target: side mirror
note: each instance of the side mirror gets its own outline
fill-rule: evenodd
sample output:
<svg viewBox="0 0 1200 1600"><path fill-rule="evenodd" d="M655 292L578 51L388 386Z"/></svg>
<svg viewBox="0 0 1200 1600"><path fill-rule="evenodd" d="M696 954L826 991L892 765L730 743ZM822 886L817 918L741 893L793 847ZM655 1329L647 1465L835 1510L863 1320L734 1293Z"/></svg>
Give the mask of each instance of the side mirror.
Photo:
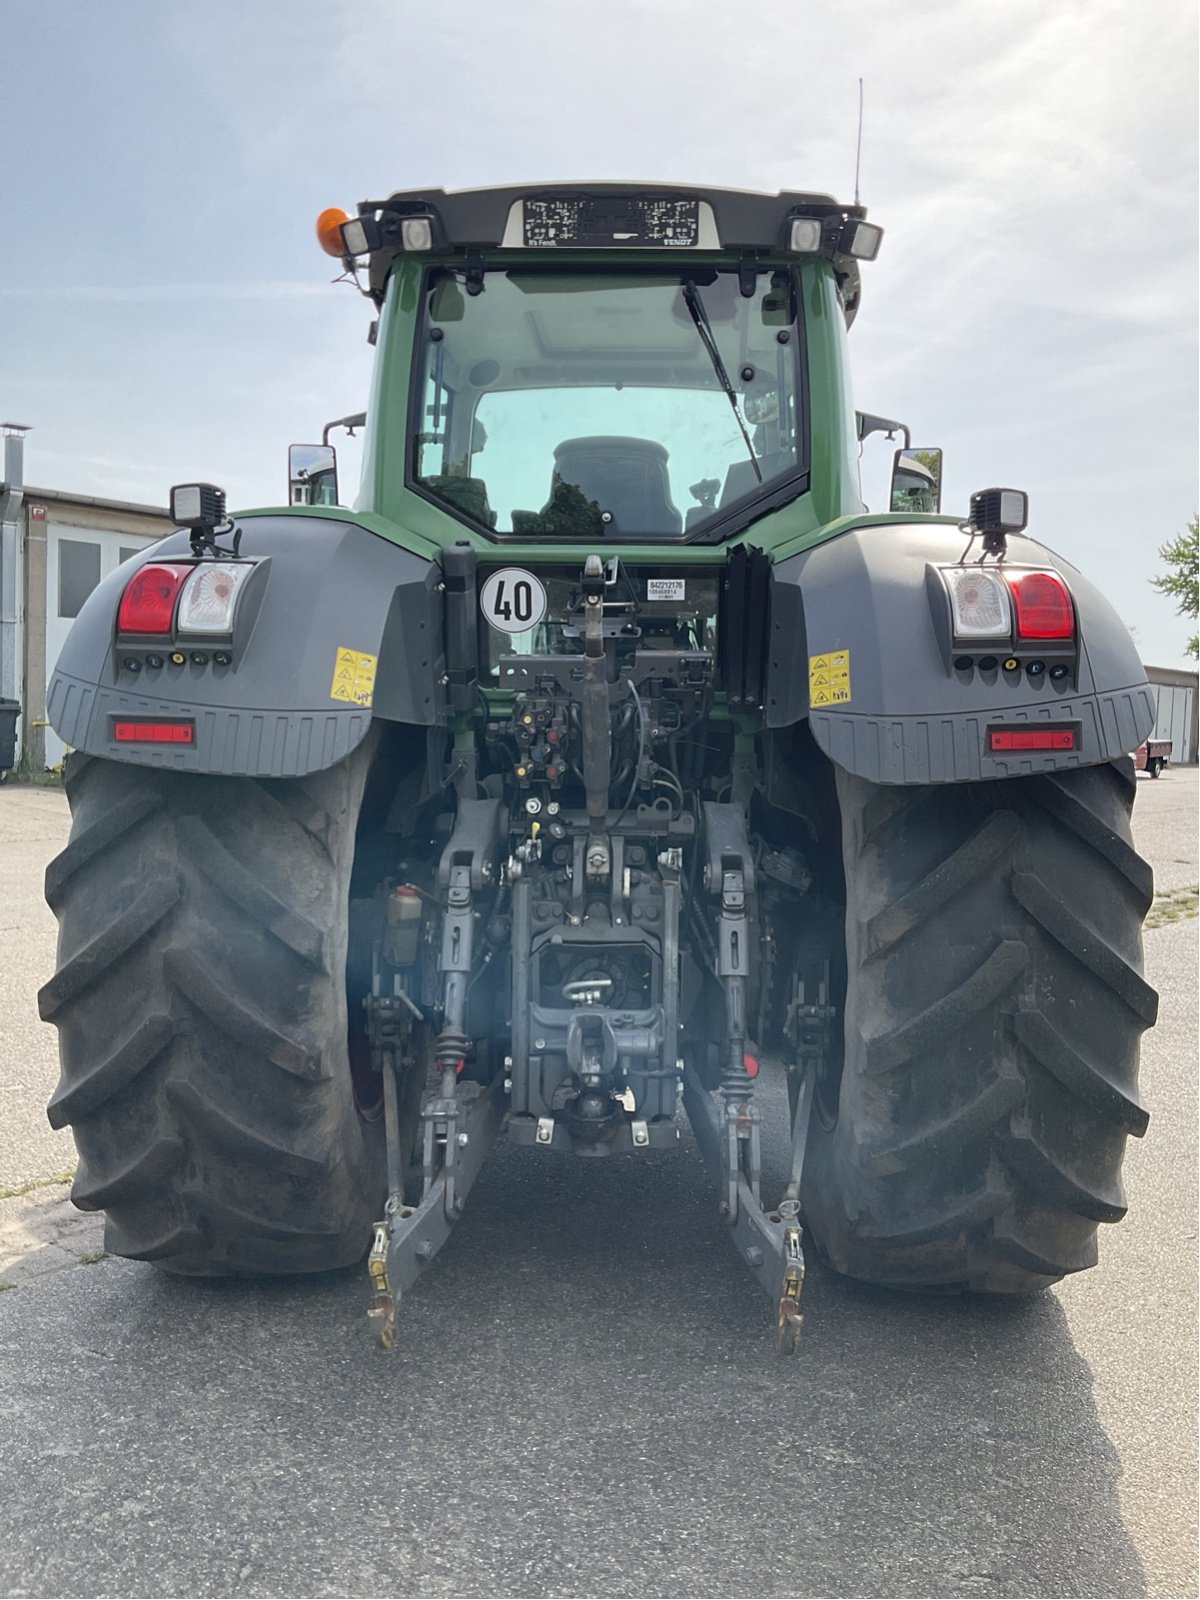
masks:
<svg viewBox="0 0 1200 1600"><path fill-rule="evenodd" d="M293 444L289 448L289 503L293 505L336 506L338 502L336 451L331 445Z"/></svg>
<svg viewBox="0 0 1200 1600"><path fill-rule="evenodd" d="M890 492L890 510L894 513L936 513L940 511L943 450L939 448L924 449L900 449L895 453Z"/></svg>

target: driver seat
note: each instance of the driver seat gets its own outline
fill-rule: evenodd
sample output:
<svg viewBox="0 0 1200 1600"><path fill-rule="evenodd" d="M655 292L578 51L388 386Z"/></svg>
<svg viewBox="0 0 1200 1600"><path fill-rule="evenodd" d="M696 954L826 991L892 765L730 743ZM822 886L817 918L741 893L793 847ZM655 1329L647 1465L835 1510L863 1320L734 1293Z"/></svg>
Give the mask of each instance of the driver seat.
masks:
<svg viewBox="0 0 1200 1600"><path fill-rule="evenodd" d="M611 512L613 531L627 535L679 535L683 526L682 516L670 500L667 449L653 440L616 436L590 436L563 441L554 452L554 479L577 487L586 500L596 501L602 512Z"/></svg>

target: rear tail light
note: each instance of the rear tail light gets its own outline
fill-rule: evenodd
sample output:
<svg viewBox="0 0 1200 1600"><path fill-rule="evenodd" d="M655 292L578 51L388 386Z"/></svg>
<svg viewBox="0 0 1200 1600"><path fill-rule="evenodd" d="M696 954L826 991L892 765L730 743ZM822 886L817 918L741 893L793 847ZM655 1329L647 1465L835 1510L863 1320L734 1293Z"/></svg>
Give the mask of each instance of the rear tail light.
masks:
<svg viewBox="0 0 1200 1600"><path fill-rule="evenodd" d="M233 630L233 616L239 592L253 568L253 563L219 563L206 561L195 567L184 585L179 604L177 628L180 635L231 635Z"/></svg>
<svg viewBox="0 0 1200 1600"><path fill-rule="evenodd" d="M1008 574L1007 580L1016 608L1018 638L1032 640L1070 639L1074 636L1075 622L1073 601L1065 582L1056 572L1015 572Z"/></svg>
<svg viewBox="0 0 1200 1600"><path fill-rule="evenodd" d="M189 565L151 563L141 567L136 571L123 592L118 611L118 631L124 634L155 635L170 634L178 595L193 568Z"/></svg>
<svg viewBox="0 0 1200 1600"><path fill-rule="evenodd" d="M1007 589L1000 577L981 567L961 567L943 570L951 604L954 634L960 640L992 640L1009 639L1012 629L1011 607Z"/></svg>
<svg viewBox="0 0 1200 1600"><path fill-rule="evenodd" d="M149 721L117 719L113 725L113 740L122 743L149 743L190 745L194 743L194 723L190 721Z"/></svg>

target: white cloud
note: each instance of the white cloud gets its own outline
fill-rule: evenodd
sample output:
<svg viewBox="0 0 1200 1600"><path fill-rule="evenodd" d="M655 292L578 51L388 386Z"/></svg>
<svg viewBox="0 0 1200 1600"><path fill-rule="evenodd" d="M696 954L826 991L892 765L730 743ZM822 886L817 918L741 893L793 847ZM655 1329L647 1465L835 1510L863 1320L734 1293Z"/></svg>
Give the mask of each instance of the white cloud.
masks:
<svg viewBox="0 0 1200 1600"><path fill-rule="evenodd" d="M42 263L10 240L0 293L5 407L31 416L30 476L61 470L64 486L133 499L198 472L226 481L234 500L259 502L280 494L285 444L366 403L366 305L338 288L311 235L317 211L400 188L588 178L661 178L746 188L801 188L852 196L859 76L867 86L861 194L887 232L880 260L865 269L864 308L850 339L857 391L865 408L908 417L925 440L946 446L948 485L958 500L985 481L1028 485L1038 531L1130 604L1121 611L1172 660L1187 632L1148 586L1156 550L1195 510L1196 10L1186 0L907 0L794 0L786 7L713 0L374 0L209 0L204 8L150 7L95 27L75 58L57 36L52 50L63 104L94 93L88 111L48 126L42 151L57 137L57 165L42 170L31 145L9 167L31 195L56 196L85 172L87 184L72 193L70 242ZM60 0L81 28L93 10ZM38 77L14 73L14 95Z"/></svg>

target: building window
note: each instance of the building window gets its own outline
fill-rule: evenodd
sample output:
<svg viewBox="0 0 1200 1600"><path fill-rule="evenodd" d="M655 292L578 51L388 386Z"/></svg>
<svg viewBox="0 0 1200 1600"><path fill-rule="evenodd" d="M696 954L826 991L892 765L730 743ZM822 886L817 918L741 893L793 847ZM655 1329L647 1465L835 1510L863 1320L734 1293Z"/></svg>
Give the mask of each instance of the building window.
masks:
<svg viewBox="0 0 1200 1600"><path fill-rule="evenodd" d="M119 547L119 563L123 564L127 561L138 555L143 547Z"/></svg>
<svg viewBox="0 0 1200 1600"><path fill-rule="evenodd" d="M99 583L101 572L101 549L98 543L60 539L58 545L58 615L64 619L77 617L85 601Z"/></svg>

